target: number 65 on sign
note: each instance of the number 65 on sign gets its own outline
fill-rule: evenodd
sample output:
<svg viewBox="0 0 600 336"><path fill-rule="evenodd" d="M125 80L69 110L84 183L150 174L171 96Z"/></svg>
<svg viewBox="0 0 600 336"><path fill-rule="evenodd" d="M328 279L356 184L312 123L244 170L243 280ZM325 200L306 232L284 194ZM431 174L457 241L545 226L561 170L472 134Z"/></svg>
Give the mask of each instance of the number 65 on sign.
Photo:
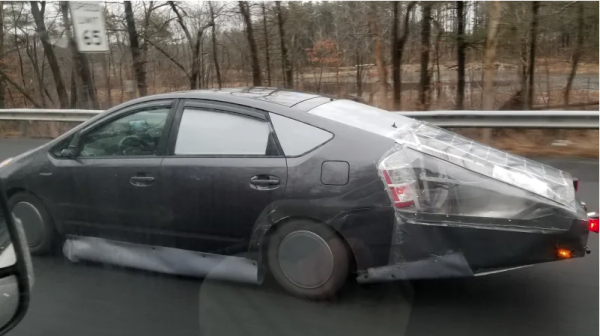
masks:
<svg viewBox="0 0 600 336"><path fill-rule="evenodd" d="M109 48L105 24L104 14L99 2L69 2L71 16L78 48L80 52L108 52Z"/></svg>

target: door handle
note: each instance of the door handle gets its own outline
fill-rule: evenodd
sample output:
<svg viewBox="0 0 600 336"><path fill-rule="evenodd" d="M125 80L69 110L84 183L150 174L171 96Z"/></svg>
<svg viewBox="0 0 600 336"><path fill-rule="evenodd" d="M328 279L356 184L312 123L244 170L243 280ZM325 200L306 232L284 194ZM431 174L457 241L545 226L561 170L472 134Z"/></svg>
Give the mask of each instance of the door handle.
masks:
<svg viewBox="0 0 600 336"><path fill-rule="evenodd" d="M154 181L155 180L154 177L150 176L134 176L130 178L130 183L135 186L147 186L151 185Z"/></svg>
<svg viewBox="0 0 600 336"><path fill-rule="evenodd" d="M279 185L280 181L277 177L273 176L262 176L258 175L260 176L255 176L250 179L250 183L253 185L262 187L275 186Z"/></svg>

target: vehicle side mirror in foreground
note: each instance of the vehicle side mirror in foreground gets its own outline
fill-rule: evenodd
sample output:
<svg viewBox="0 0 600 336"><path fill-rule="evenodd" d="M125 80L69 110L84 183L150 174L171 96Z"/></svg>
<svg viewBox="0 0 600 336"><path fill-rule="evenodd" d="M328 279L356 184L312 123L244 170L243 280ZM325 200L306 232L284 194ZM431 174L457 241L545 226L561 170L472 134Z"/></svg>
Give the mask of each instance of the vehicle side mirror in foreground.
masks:
<svg viewBox="0 0 600 336"><path fill-rule="evenodd" d="M33 284L33 272L31 259L25 237L25 234L21 222L9 213L4 189L0 180L0 336L5 334L16 326L23 318L27 311L30 295L30 291Z"/></svg>

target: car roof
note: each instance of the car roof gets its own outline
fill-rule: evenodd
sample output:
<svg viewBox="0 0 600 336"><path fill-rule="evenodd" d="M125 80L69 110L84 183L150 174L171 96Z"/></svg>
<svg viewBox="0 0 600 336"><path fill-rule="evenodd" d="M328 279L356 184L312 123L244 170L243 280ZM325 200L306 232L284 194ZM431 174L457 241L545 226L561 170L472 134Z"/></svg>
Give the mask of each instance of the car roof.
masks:
<svg viewBox="0 0 600 336"><path fill-rule="evenodd" d="M247 87L243 88L233 88L211 89L180 91L150 96L154 98L199 98L208 99L212 96L221 101L224 95L230 95L242 100L249 99L248 104L252 106L251 101L260 101L274 104L306 112L322 104L338 99L340 99L314 93L301 92L283 89L264 87Z"/></svg>

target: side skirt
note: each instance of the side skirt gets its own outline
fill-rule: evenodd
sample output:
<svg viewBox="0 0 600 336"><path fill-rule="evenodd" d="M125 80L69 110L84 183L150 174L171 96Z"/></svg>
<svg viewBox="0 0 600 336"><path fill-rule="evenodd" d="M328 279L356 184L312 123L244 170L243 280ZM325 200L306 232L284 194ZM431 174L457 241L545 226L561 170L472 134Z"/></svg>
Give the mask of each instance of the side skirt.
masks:
<svg viewBox="0 0 600 336"><path fill-rule="evenodd" d="M122 242L100 238L68 235L63 247L63 253L70 261L75 262L81 260L111 264L138 269L170 274L197 277L204 277L208 279L222 280L258 284L258 271L257 262L243 257L219 255L185 250L174 248Z"/></svg>

